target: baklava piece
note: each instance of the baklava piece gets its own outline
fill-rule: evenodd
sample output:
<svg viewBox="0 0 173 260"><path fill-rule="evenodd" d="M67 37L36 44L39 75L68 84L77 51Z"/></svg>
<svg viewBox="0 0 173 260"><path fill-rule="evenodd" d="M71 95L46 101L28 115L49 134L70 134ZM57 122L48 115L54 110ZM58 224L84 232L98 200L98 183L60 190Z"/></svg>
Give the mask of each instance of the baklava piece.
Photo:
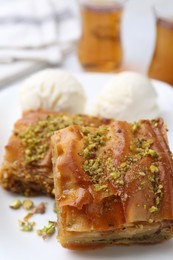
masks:
<svg viewBox="0 0 173 260"><path fill-rule="evenodd" d="M58 131L53 135L51 143L52 145L54 174L55 194L57 206L58 218L58 239L62 246L71 249L84 249L98 247L105 245L120 244L134 244L132 243L144 244L157 243L170 238L173 236L173 162L171 153L168 146L166 134L166 129L162 120L145 120L132 124L126 122L116 121L107 126L101 126L97 128L91 127L71 126L65 129Z"/></svg>
<svg viewBox="0 0 173 260"><path fill-rule="evenodd" d="M24 113L22 118L18 121L16 123L12 134L5 149L5 157L0 172L0 182L2 187L10 191L23 194L27 196L32 195L47 194L53 196L54 186L53 179L50 144L50 138L54 131L61 129L70 125L85 125L98 127L103 124L108 124L110 120L103 119L81 115L72 115L64 113L56 113L40 110L36 111L31 111Z"/></svg>

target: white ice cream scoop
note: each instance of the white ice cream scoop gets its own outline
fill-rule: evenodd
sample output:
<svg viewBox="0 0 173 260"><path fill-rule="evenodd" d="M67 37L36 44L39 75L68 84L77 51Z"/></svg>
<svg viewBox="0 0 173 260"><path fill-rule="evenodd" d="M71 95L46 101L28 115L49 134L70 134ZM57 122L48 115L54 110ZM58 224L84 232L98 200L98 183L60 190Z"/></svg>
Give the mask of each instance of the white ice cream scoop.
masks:
<svg viewBox="0 0 173 260"><path fill-rule="evenodd" d="M54 111L61 111L73 113L83 113L85 109L86 99L85 92L82 86L78 80L73 76L67 72L61 70L55 69L46 69L34 74L27 79L25 81L22 86L20 90L20 99L22 110L25 111L32 109L46 109Z"/></svg>
<svg viewBox="0 0 173 260"><path fill-rule="evenodd" d="M133 121L141 119L149 119L154 118L159 116L159 110L157 102L157 94L152 84L149 79L142 75L134 72L123 72L113 76L111 80L106 85L101 92L93 107L92 114L96 116L101 116L109 118L114 118L120 120Z"/></svg>

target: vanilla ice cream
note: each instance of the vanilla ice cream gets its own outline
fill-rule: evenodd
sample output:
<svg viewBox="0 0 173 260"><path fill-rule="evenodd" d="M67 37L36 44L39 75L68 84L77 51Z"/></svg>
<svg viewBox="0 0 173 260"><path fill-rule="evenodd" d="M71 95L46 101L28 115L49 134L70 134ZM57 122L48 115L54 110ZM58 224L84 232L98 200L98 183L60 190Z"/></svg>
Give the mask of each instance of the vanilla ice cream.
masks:
<svg viewBox="0 0 173 260"><path fill-rule="evenodd" d="M20 90L20 99L22 110L25 111L32 109L46 109L54 111L61 111L73 113L83 113L85 109L86 99L85 93L83 87L75 77L68 73L64 71L56 69L46 69L35 74L28 78L23 84Z"/></svg>
<svg viewBox="0 0 173 260"><path fill-rule="evenodd" d="M93 107L92 113L96 116L101 116L109 118L114 118L120 120L133 121L141 119L149 119L153 118L158 117L159 113L157 102L157 94L152 84L149 79L142 75L134 72L122 72L112 77L112 78L103 89L96 102Z"/></svg>

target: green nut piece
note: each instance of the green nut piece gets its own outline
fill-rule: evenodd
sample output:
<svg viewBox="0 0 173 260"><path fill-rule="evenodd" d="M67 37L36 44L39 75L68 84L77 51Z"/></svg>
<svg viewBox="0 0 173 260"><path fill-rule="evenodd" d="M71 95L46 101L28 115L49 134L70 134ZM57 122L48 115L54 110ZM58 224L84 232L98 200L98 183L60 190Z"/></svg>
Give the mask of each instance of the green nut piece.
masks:
<svg viewBox="0 0 173 260"><path fill-rule="evenodd" d="M33 227L35 226L35 222L31 222L23 220L19 220L19 222L20 230L25 232L29 232L33 231Z"/></svg>
<svg viewBox="0 0 173 260"><path fill-rule="evenodd" d="M159 171L158 167L154 166L156 165L151 165L150 168L151 173L157 173Z"/></svg>
<svg viewBox="0 0 173 260"><path fill-rule="evenodd" d="M48 222L48 226L44 226L41 230L37 230L37 233L38 235L43 237L43 239L45 239L50 236L52 236L55 232L56 222L50 221Z"/></svg>
<svg viewBox="0 0 173 260"><path fill-rule="evenodd" d="M33 208L34 204L33 201L29 200L24 200L22 205L25 210L29 210Z"/></svg>
<svg viewBox="0 0 173 260"><path fill-rule="evenodd" d="M148 152L148 154L152 156L153 157L158 157L158 155L156 151L152 149L149 149Z"/></svg>
<svg viewBox="0 0 173 260"><path fill-rule="evenodd" d="M10 208L15 209L19 209L20 208L22 204L20 200L17 200L13 201L10 205L9 204Z"/></svg>
<svg viewBox="0 0 173 260"><path fill-rule="evenodd" d="M135 133L140 126L139 123L135 122L133 122L132 125L132 132Z"/></svg>
<svg viewBox="0 0 173 260"><path fill-rule="evenodd" d="M56 204L55 202L53 208L54 213L57 213L57 209Z"/></svg>
<svg viewBox="0 0 173 260"><path fill-rule="evenodd" d="M156 206L152 206L149 210L150 213L153 213L158 211L158 208Z"/></svg>

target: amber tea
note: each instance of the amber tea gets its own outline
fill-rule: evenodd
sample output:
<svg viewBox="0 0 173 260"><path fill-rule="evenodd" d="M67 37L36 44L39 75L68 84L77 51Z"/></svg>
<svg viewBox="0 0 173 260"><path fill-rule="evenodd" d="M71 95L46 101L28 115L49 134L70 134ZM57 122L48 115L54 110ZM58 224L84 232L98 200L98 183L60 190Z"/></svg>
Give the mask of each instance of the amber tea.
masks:
<svg viewBox="0 0 173 260"><path fill-rule="evenodd" d="M157 23L157 34L156 45L154 54L152 62L149 69L149 76L153 78L161 80L173 85L173 20L164 20L160 18L158 18Z"/></svg>
<svg viewBox="0 0 173 260"><path fill-rule="evenodd" d="M82 34L81 38L79 42L78 51L78 56L81 64L85 70L92 71L112 71L117 69L121 65L122 57L122 50L120 34L120 27L122 12L122 6L116 6L102 7L82 5L81 9L82 25Z"/></svg>

